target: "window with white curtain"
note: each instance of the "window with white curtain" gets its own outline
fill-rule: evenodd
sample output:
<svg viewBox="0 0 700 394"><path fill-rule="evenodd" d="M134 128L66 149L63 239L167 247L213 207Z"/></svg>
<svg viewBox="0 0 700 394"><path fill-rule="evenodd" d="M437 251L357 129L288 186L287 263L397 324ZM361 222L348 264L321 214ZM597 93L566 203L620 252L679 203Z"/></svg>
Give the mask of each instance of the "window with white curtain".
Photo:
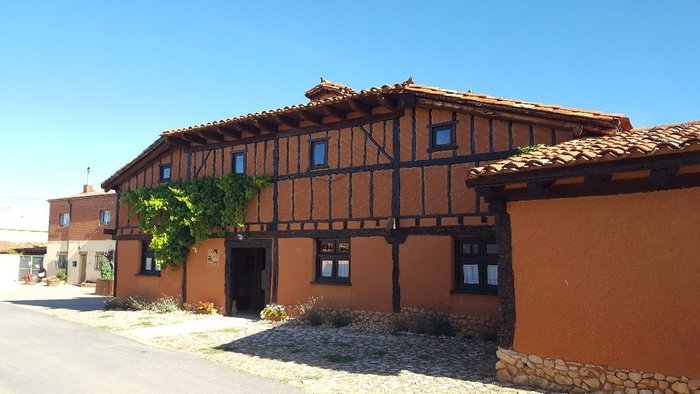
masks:
<svg viewBox="0 0 700 394"><path fill-rule="evenodd" d="M497 293L498 283L498 248L495 239L469 238L458 238L456 241L455 262L455 290L474 293L493 294Z"/></svg>
<svg viewBox="0 0 700 394"><path fill-rule="evenodd" d="M350 283L350 239L319 239L317 247L317 273L316 278L317 282L338 283Z"/></svg>

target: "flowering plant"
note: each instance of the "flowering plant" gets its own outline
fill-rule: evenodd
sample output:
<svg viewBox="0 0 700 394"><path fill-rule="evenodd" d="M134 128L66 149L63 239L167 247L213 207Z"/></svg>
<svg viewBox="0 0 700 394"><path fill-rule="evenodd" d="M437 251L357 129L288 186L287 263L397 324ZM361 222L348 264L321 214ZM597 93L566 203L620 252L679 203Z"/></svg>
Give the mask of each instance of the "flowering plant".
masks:
<svg viewBox="0 0 700 394"><path fill-rule="evenodd" d="M272 304L267 306L261 311L260 316L261 318L269 320L277 320L281 318L284 318L288 315L283 305Z"/></svg>
<svg viewBox="0 0 700 394"><path fill-rule="evenodd" d="M26 274L22 275L21 279L25 281L29 281L31 280L31 276L29 274Z"/></svg>
<svg viewBox="0 0 700 394"><path fill-rule="evenodd" d="M201 312L211 313L212 311L216 310L216 305L212 302L203 301L199 301L197 304L196 309Z"/></svg>

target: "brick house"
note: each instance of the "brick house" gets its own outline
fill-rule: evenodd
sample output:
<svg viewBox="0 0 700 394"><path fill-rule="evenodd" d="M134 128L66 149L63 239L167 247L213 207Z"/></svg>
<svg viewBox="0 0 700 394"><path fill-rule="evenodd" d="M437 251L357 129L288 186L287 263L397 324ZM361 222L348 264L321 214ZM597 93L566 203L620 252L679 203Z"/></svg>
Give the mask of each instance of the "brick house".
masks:
<svg viewBox="0 0 700 394"><path fill-rule="evenodd" d="M190 252L182 270L157 270L148 251L149 234L141 234L128 206L119 203L116 227L117 255L116 295L181 296L186 302L213 301L231 313L236 309L259 310L266 303L295 304L317 295L329 306L357 310L389 313L408 308L439 309L457 317L464 317L475 330L491 329L498 313L495 221L485 201L464 185L464 175L471 167L512 156L519 147L542 143L553 144L585 135L599 135L632 128L625 116L498 98L419 85L409 81L360 91L324 80L306 92L307 103L164 132L156 141L102 184L104 189L122 192L161 185L176 179L189 180L231 173L272 176L273 186L262 190L248 208L245 228L229 228L223 238L211 238ZM208 264L211 253L218 257L217 264Z"/></svg>
<svg viewBox="0 0 700 394"><path fill-rule="evenodd" d="M49 276L55 275L56 271L63 270L67 272L67 283L79 285L84 282L95 282L99 277L99 258L104 252L115 249L115 242L109 233L115 229L116 197L115 192L105 192L101 190L94 190L92 185L84 185L81 193L65 197L50 199L48 242L44 264Z"/></svg>
<svg viewBox="0 0 700 394"><path fill-rule="evenodd" d="M529 384L556 391L655 392L700 393L700 259L695 249L700 239L700 122L690 122L569 141L472 169L467 183L488 200L496 218L496 230L501 250L499 265L499 294L501 306L500 360L497 366L499 379Z"/></svg>

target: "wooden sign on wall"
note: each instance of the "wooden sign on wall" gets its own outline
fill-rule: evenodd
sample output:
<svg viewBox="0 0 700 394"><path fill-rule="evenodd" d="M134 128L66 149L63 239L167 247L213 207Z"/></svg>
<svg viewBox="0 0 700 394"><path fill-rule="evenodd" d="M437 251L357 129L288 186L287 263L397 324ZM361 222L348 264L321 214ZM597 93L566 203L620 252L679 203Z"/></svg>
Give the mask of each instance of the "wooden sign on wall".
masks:
<svg viewBox="0 0 700 394"><path fill-rule="evenodd" d="M209 249L207 255L207 265L210 266L218 266L219 264L219 258L218 249Z"/></svg>

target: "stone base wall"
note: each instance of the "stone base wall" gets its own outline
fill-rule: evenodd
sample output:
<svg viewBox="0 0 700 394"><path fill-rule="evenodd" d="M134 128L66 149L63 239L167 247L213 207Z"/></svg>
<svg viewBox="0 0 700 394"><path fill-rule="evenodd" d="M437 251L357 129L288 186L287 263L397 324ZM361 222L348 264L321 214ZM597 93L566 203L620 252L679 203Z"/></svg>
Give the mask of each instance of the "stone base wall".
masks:
<svg viewBox="0 0 700 394"><path fill-rule="evenodd" d="M497 353L499 360L496 364L497 380L536 387L554 391L579 392L588 392L592 391L638 393L643 394L661 393L700 394L700 380L691 380L684 376L666 376L659 373L645 372L626 369L617 369L606 366L581 363L552 358L544 358L537 355L526 355L513 350L498 348Z"/></svg>

